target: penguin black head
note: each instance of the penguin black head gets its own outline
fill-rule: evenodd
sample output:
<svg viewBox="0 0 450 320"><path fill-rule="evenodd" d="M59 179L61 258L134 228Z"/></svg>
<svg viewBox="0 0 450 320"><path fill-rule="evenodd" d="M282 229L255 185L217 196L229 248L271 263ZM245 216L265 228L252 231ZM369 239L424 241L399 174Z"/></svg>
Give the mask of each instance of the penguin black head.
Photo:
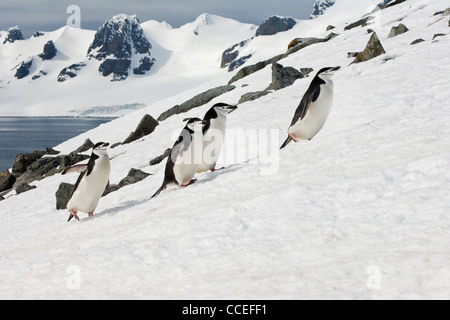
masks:
<svg viewBox="0 0 450 320"><path fill-rule="evenodd" d="M225 116L230 113L236 110L237 106L230 105L225 103L218 103L214 105L213 105L204 116L204 120L209 120L215 118L217 118L220 114Z"/></svg>
<svg viewBox="0 0 450 320"><path fill-rule="evenodd" d="M341 68L342 67L338 66L336 67L326 67L319 70L316 76L317 77L323 78L323 79L327 78L331 78L335 73L335 72Z"/></svg>
<svg viewBox="0 0 450 320"><path fill-rule="evenodd" d="M92 149L92 153L97 154L105 154L108 146L109 146L109 143L101 142L97 143L96 143Z"/></svg>
<svg viewBox="0 0 450 320"><path fill-rule="evenodd" d="M204 126L205 126L206 122L198 118L194 117L189 119L185 127L186 129L192 133L192 132L197 131L201 131Z"/></svg>

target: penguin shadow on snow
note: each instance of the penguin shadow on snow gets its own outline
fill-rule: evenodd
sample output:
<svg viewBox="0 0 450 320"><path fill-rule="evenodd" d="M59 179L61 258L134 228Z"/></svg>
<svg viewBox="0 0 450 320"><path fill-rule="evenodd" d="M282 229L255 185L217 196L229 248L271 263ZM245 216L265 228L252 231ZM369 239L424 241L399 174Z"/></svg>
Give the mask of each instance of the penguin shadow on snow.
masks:
<svg viewBox="0 0 450 320"><path fill-rule="evenodd" d="M134 200L130 201L127 201L125 204L107 209L92 216L84 218L79 220L80 223L84 223L87 222L106 216L110 217L120 213L124 210L128 209L131 207L137 206L145 203L149 200L147 199L143 199L145 200L138 201ZM154 211L158 209L155 209L151 211Z"/></svg>

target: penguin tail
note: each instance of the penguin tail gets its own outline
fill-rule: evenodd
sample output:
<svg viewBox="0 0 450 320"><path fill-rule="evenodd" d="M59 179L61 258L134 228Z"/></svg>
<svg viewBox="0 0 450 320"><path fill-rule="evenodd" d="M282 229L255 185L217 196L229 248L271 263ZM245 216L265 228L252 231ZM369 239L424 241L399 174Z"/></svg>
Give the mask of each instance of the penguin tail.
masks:
<svg viewBox="0 0 450 320"><path fill-rule="evenodd" d="M288 137L285 141L280 148L280 150L286 147L293 139L291 136L288 136Z"/></svg>
<svg viewBox="0 0 450 320"><path fill-rule="evenodd" d="M154 193L156 194L153 194L151 198L153 198L159 195L162 191L166 189L166 185L164 184Z"/></svg>

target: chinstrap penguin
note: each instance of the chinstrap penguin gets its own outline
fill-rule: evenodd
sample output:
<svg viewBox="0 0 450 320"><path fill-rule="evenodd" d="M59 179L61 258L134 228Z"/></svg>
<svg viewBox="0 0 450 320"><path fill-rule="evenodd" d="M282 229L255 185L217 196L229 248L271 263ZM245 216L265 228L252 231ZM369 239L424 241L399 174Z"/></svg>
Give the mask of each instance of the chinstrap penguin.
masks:
<svg viewBox="0 0 450 320"><path fill-rule="evenodd" d="M109 182L110 170L110 160L106 150L110 143L98 142L92 149L92 153L87 164L77 165L72 166L66 169L62 172L62 176L68 173L76 172L80 173L75 185L73 192L67 206L70 213L68 221L69 221L74 217L79 220L77 213L82 212L88 213L89 217L93 215L95 210L102 195Z"/></svg>
<svg viewBox="0 0 450 320"><path fill-rule="evenodd" d="M282 149L293 140L297 143L299 139L305 140L311 140L322 128L329 114L333 100L333 91L334 85L332 79L335 72L341 68L339 67L327 67L320 70L313 79L309 87L305 93L295 113L288 131L288 136L280 149Z"/></svg>
<svg viewBox="0 0 450 320"><path fill-rule="evenodd" d="M201 163L202 151L202 140L203 138L202 129L206 123L198 118L190 118L172 148L171 153L166 162L164 179L162 185L151 198L155 197L169 185L173 184L181 186L186 186L194 182L192 179L197 171L198 167Z"/></svg>
<svg viewBox="0 0 450 320"><path fill-rule="evenodd" d="M199 166L197 172L215 171L215 167L219 157L220 152L222 148L226 130L227 119L227 115L237 109L237 106L230 105L223 103L218 103L209 109L202 120L206 123L203 129L203 151L202 162Z"/></svg>

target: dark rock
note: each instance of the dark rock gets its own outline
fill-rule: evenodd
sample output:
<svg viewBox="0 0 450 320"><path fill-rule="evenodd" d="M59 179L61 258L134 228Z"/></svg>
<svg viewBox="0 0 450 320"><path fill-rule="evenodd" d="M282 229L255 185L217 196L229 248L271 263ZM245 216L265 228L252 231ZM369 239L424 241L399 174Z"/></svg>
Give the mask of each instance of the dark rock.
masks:
<svg viewBox="0 0 450 320"><path fill-rule="evenodd" d="M239 101L239 105L240 104L250 101L253 101L262 97L269 94L271 92L269 91L258 91L254 92L249 92L242 95Z"/></svg>
<svg viewBox="0 0 450 320"><path fill-rule="evenodd" d="M331 25L328 25L326 29L326 31L329 31L335 29L335 26Z"/></svg>
<svg viewBox="0 0 450 320"><path fill-rule="evenodd" d="M42 36L44 36L44 33L39 31L37 31L33 33L32 37L36 38Z"/></svg>
<svg viewBox="0 0 450 320"><path fill-rule="evenodd" d="M438 37L442 37L447 35L442 33L437 33L436 35L435 33L432 40L434 40Z"/></svg>
<svg viewBox="0 0 450 320"><path fill-rule="evenodd" d="M85 141L82 145L72 152L71 153L71 154L75 154L84 152L90 150L94 145L94 144L89 138L85 140Z"/></svg>
<svg viewBox="0 0 450 320"><path fill-rule="evenodd" d="M65 209L67 208L67 204L71 197L74 189L74 185L67 183L61 183L58 189L55 194L56 198L56 209L59 210Z"/></svg>
<svg viewBox="0 0 450 320"><path fill-rule="evenodd" d="M294 68L290 67L283 67L281 64L275 63L272 66L272 82L266 90L277 90L288 87L294 83L298 79L304 78L304 76L301 72Z"/></svg>
<svg viewBox="0 0 450 320"><path fill-rule="evenodd" d="M52 40L49 40L44 46L43 53L38 56L43 60L50 60L54 58L56 56L57 50Z"/></svg>
<svg viewBox="0 0 450 320"><path fill-rule="evenodd" d="M388 4L379 6L382 10L383 9L388 8L402 3L406 1L407 0L397 0L393 2L389 2Z"/></svg>
<svg viewBox="0 0 450 320"><path fill-rule="evenodd" d="M26 192L30 190L38 188L35 186L30 186L30 185L26 183L23 183L15 187L15 190L17 194L20 194Z"/></svg>
<svg viewBox="0 0 450 320"><path fill-rule="evenodd" d="M344 26L344 30L349 30L360 26L363 27L367 26L368 21L374 18L372 16L368 16L348 25L345 28Z"/></svg>
<svg viewBox="0 0 450 320"><path fill-rule="evenodd" d="M312 68L300 68L300 72L302 73L304 77L307 77L310 73L314 71L314 69Z"/></svg>
<svg viewBox="0 0 450 320"><path fill-rule="evenodd" d="M2 196L0 196L0 201L4 200L5 198Z"/></svg>
<svg viewBox="0 0 450 320"><path fill-rule="evenodd" d="M404 33L408 32L409 30L404 24L400 24L397 26L392 28L388 36L388 38L391 38Z"/></svg>
<svg viewBox="0 0 450 320"><path fill-rule="evenodd" d="M16 178L10 173L8 169L5 170L1 172L0 173L0 192L11 189L13 186L16 180Z"/></svg>
<svg viewBox="0 0 450 320"><path fill-rule="evenodd" d="M239 43L234 45L231 47L226 49L222 54L221 64L220 68L224 68L228 66L238 57L239 53L239 48L241 48L245 46L249 41L250 40L244 40Z"/></svg>
<svg viewBox="0 0 450 320"><path fill-rule="evenodd" d="M363 51L360 55L358 55L352 63L357 63L364 62L386 53L376 33L374 32L368 42L365 49Z"/></svg>
<svg viewBox="0 0 450 320"><path fill-rule="evenodd" d="M132 142L143 137L152 133L159 124L153 117L147 114L141 119L141 120L134 132L133 132L121 143L123 144L127 144Z"/></svg>
<svg viewBox="0 0 450 320"><path fill-rule="evenodd" d="M127 176L119 182L118 186L121 188L128 185L134 184L143 180L149 176L152 175L138 169L136 169L132 168L129 172Z"/></svg>
<svg viewBox="0 0 450 320"><path fill-rule="evenodd" d="M252 54L250 54L245 56L244 56L236 60L231 63L230 64L228 70L230 72L235 70L247 62L247 60L251 58L252 56Z"/></svg>
<svg viewBox="0 0 450 320"><path fill-rule="evenodd" d="M264 21L258 28L256 32L256 36L261 36L274 35L280 32L287 31L293 28L296 24L296 20L290 17L284 17L272 16Z"/></svg>
<svg viewBox="0 0 450 320"><path fill-rule="evenodd" d="M144 75L147 71L151 71L150 70L153 65L155 60L148 57L145 57L141 59L140 60L139 64L140 63L138 67L133 69L133 73L137 75Z"/></svg>
<svg viewBox="0 0 450 320"><path fill-rule="evenodd" d="M90 158L90 156L82 154L78 154L78 153L73 152L68 155L63 155L58 157L61 159L60 164L60 171L62 171L67 168L79 162L86 160Z"/></svg>
<svg viewBox="0 0 450 320"><path fill-rule="evenodd" d="M310 16L310 19L314 19L319 17L319 16L323 15L326 10L330 7L334 5L336 0L319 0L321 1L316 1L313 6L313 10Z"/></svg>
<svg viewBox="0 0 450 320"><path fill-rule="evenodd" d="M70 66L63 69L62 70L59 74L57 78L58 83L59 82L63 82L67 80L69 76L69 78L73 78L77 76L77 71L81 70L82 68L86 66L86 64L82 62L79 63L70 65Z"/></svg>
<svg viewBox="0 0 450 320"><path fill-rule="evenodd" d="M117 142L117 143L112 144L110 148L113 149L122 144L121 142Z"/></svg>
<svg viewBox="0 0 450 320"><path fill-rule="evenodd" d="M291 46L286 53L275 56L270 59L259 62L253 65L248 66L244 67L237 72L235 76L232 77L228 83L229 85L241 79L262 69L266 67L267 65L275 63L282 59L286 58L287 56L313 44L317 43L326 42L332 39L338 35L334 33L330 33L327 37L323 38L300 38L294 39L291 43L295 40L295 45Z"/></svg>
<svg viewBox="0 0 450 320"><path fill-rule="evenodd" d="M25 172L26 172L28 166L32 164L34 162L39 159L44 155L45 155L45 151L34 151L33 153L25 154L20 154L16 156L12 167L12 174L17 177Z"/></svg>
<svg viewBox="0 0 450 320"><path fill-rule="evenodd" d="M150 159L149 165L152 166L156 165L160 163L171 154L171 148L167 148L164 153L161 155L151 160Z"/></svg>
<svg viewBox="0 0 450 320"><path fill-rule="evenodd" d="M157 121L162 121L173 115L177 114L184 113L192 109L203 105L209 102L213 99L225 93L235 89L237 87L230 85L225 85L227 86L222 86L211 89L199 94L185 102L180 105L177 105L168 110L164 112L158 117Z"/></svg>
<svg viewBox="0 0 450 320"><path fill-rule="evenodd" d="M149 176L151 175L151 174L141 171L142 170L132 168L129 172L127 176L120 181L119 184L111 184L107 186L102 196L105 196L122 188L128 185L134 184L143 180Z"/></svg>
<svg viewBox="0 0 450 320"><path fill-rule="evenodd" d="M370 28L368 29L367 30L368 35L369 34L374 32L374 30Z"/></svg>
<svg viewBox="0 0 450 320"><path fill-rule="evenodd" d="M421 38L417 39L413 41L412 41L410 45L415 45L419 43L426 41L425 40Z"/></svg>
<svg viewBox="0 0 450 320"><path fill-rule="evenodd" d="M354 58L360 55L362 52L348 52L347 54L347 58Z"/></svg>
<svg viewBox="0 0 450 320"><path fill-rule="evenodd" d="M33 61L31 58L30 60L22 62L16 71L15 76L17 79L21 79L24 78L29 75L31 66L32 66Z"/></svg>
<svg viewBox="0 0 450 320"><path fill-rule="evenodd" d="M8 30L4 40L3 43L4 44L8 42L10 43L14 43L16 41L25 39L21 31L18 26L16 26L9 29Z"/></svg>
<svg viewBox="0 0 450 320"><path fill-rule="evenodd" d="M136 69L137 74L142 74L149 71L155 60L151 56L150 49L153 47L145 36L143 31L136 16L128 16L123 14L115 16L103 24L96 33L93 41L88 50L88 57L94 58L102 62L99 69L103 76L113 75L112 81L125 80L128 76L128 70L131 68ZM147 55L141 58L137 65L132 66L133 56L134 54Z"/></svg>

